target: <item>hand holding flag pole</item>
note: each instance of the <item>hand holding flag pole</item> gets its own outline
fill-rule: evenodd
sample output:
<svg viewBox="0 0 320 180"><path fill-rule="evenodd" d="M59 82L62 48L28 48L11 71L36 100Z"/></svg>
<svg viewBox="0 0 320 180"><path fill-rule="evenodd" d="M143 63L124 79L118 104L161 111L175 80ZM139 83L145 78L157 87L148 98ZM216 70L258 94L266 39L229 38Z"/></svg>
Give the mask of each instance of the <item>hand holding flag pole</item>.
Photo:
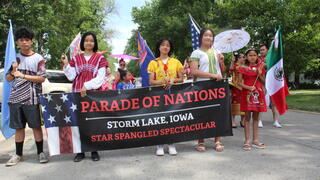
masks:
<svg viewBox="0 0 320 180"><path fill-rule="evenodd" d="M256 79L255 80L253 85L251 86L252 88L256 86L255 85L258 79L261 74L262 73L258 73L261 72L262 72L262 66L260 65L257 70L258 72ZM254 71L256 68L253 68ZM249 90L251 91L255 90L253 89L254 90Z"/></svg>
<svg viewBox="0 0 320 180"><path fill-rule="evenodd" d="M61 60L63 64L63 66L67 65L69 62L67 57L65 53L64 52L61 56Z"/></svg>

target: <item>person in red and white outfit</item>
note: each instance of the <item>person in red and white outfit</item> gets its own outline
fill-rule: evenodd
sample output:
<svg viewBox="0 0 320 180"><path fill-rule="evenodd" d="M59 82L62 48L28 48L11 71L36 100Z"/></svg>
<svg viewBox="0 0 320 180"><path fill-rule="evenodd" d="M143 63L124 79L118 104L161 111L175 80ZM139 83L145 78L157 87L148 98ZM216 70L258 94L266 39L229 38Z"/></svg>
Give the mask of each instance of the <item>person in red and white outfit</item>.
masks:
<svg viewBox="0 0 320 180"><path fill-rule="evenodd" d="M258 62L258 52L254 49L248 49L245 54L246 59L245 64L238 69L240 86L242 87L241 96L240 106L240 110L245 113L245 120L244 127L245 141L243 147L244 150L251 150L251 147L254 147L258 149L264 149L265 145L258 140L258 126L259 114L262 112L266 112L267 110L265 99L265 95L264 91L263 86L265 79L265 70L262 64ZM250 122L252 118L252 126L253 130L252 145L250 142Z"/></svg>
<svg viewBox="0 0 320 180"><path fill-rule="evenodd" d="M96 35L90 32L88 32L83 34L82 39L81 37L80 47L83 52L75 56L68 62L66 55L62 55L63 69L66 76L70 81L73 81L73 85L72 88L73 92L80 92L82 97L86 96L87 90L101 90L101 87L104 81L105 76L106 72L106 67L108 64L106 59L101 53L97 53L98 45ZM80 162L85 157L85 153L78 153L73 160L76 162ZM93 161L97 161L101 159L100 158L98 152L92 152L91 157Z"/></svg>

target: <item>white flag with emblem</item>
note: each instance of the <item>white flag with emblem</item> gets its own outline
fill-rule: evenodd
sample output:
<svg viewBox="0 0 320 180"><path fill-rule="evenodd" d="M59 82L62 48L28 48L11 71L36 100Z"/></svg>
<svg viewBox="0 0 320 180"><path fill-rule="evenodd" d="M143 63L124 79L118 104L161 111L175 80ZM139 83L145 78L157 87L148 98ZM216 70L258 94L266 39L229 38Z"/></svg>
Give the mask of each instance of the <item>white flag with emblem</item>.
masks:
<svg viewBox="0 0 320 180"><path fill-rule="evenodd" d="M279 113L279 114L283 114L285 113L287 109L286 100L286 95L288 95L288 90L284 74L283 63L283 56L282 39L282 35L280 27L277 31L273 41L270 47L268 54L266 58L267 68L266 81L266 85L267 93L269 94L272 101Z"/></svg>

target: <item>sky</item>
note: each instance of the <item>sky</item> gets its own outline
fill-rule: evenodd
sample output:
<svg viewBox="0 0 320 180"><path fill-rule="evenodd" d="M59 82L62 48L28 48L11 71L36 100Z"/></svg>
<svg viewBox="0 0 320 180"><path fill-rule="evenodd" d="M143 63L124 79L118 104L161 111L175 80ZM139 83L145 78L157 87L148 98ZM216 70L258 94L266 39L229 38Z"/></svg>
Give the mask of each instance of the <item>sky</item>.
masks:
<svg viewBox="0 0 320 180"><path fill-rule="evenodd" d="M112 54L122 54L126 45L127 41L131 36L131 32L133 29L137 29L138 25L133 22L132 19L131 14L133 6L134 7L139 7L144 6L146 1L149 1L147 0L115 0L115 2L116 12L114 13L108 18L109 20L106 26L108 26L106 28L112 29L116 32L111 40L112 50Z"/></svg>

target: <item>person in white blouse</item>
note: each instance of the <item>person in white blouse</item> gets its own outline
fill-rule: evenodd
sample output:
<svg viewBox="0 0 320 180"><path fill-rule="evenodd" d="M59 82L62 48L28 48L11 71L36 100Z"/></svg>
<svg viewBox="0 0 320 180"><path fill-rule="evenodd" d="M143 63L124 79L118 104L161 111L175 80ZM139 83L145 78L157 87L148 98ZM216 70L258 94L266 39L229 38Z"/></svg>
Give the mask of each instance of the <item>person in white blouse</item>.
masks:
<svg viewBox="0 0 320 180"><path fill-rule="evenodd" d="M222 80L222 74L225 70L224 60L224 56L217 50L212 47L214 38L214 33L212 29L207 28L203 28L200 33L199 42L200 48L192 52L190 59L190 65L191 73L195 79L195 81L203 81L213 79L215 79L219 81ZM221 141L221 137L216 137L214 141L215 141L215 150L219 152L224 150L224 146L223 146ZM203 152L206 150L204 142L204 139L200 139L196 148L199 152Z"/></svg>

